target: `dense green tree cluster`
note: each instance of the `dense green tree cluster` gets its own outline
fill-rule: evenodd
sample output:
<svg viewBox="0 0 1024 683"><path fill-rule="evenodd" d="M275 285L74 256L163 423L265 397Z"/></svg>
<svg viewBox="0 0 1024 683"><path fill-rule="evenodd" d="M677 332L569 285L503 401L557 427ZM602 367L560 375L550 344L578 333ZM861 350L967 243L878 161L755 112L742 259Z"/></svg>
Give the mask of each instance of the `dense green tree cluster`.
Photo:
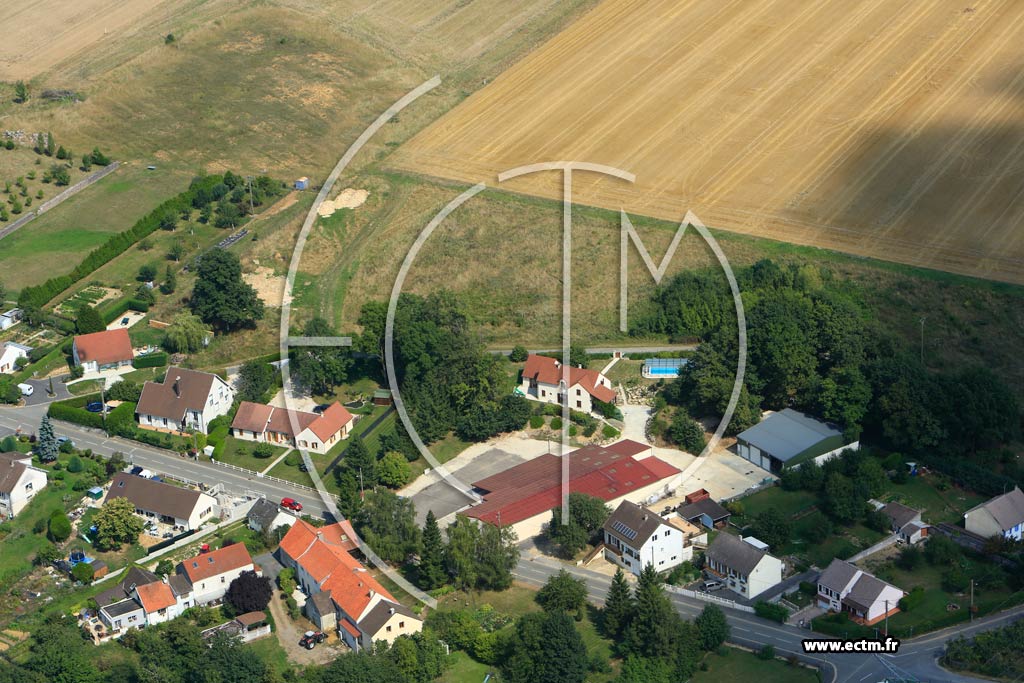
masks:
<svg viewBox="0 0 1024 683"><path fill-rule="evenodd" d="M714 617L705 617L703 628L683 620L673 606L661 585L661 580L654 568L649 565L642 571L632 595L620 570L613 579L603 612L602 627L605 635L615 643L617 654L623 658L634 675L655 675L651 680L687 680L696 669L704 644L723 636L721 626ZM639 681L645 679L633 677L624 680ZM666 672L670 673L671 679L663 679Z"/></svg>
<svg viewBox="0 0 1024 683"><path fill-rule="evenodd" d="M482 340L473 331L463 304L451 292L443 291L423 297L403 293L397 305L394 329L394 369L405 405L420 437L425 443L432 443L454 431L467 440L479 441L501 432L522 428L530 416L529 407L524 398L510 396L511 388L500 358L486 352ZM364 331L359 340L359 349L384 359L385 326L387 306L381 301L363 306L359 322Z"/></svg>
<svg viewBox="0 0 1024 683"><path fill-rule="evenodd" d="M191 310L206 323L219 330L232 330L244 327L250 327L263 318L264 306L253 287L242 280L241 264L235 253L214 247L200 257L196 268L197 278L190 301Z"/></svg>
<svg viewBox="0 0 1024 683"><path fill-rule="evenodd" d="M277 385L277 371L271 364L260 361L248 361L241 366L236 386L237 388L236 396L239 401L263 402L269 390Z"/></svg>
<svg viewBox="0 0 1024 683"><path fill-rule="evenodd" d="M562 507L553 508L551 520L544 532L546 537L560 549L562 555L569 558L573 557L589 543L596 540L602 526L611 513L610 508L599 498L578 492L571 492L568 499L569 520L563 520Z"/></svg>
<svg viewBox="0 0 1024 683"><path fill-rule="evenodd" d="M290 352L289 369L292 377L298 384L316 395L326 395L332 392L334 387L344 382L348 376L349 370L352 365L352 357L349 348L340 346L292 346ZM324 318L314 317L304 326L303 335L307 337L336 337L337 333Z"/></svg>
<svg viewBox="0 0 1024 683"><path fill-rule="evenodd" d="M1018 680L1024 677L1024 655L1022 655L1021 644L1024 640L1024 621L1018 621L1003 628L977 634L971 640L962 636L948 642L942 661L943 665L953 670L974 672L993 679Z"/></svg>
<svg viewBox="0 0 1024 683"><path fill-rule="evenodd" d="M748 354L745 384L727 433L734 434L757 422L761 409L795 408L840 425L848 439L866 438L888 448L911 454L985 493L999 491L1007 480L978 468L977 455L1011 441L1020 433L1021 407L1004 380L986 368L967 365L934 372L923 367L916 348L908 349L876 321L877 315L857 297L857 288L809 265L781 265L765 259L737 274L747 317ZM643 312L634 320L631 332L638 335L665 334L677 339L698 339L702 342L676 381L669 384L661 394L669 404L680 406L692 416L722 416L731 396L738 354L736 319L732 297L723 274L710 270L684 273L659 288ZM672 425L664 434L681 444L685 428ZM1023 477L1012 465L1003 469L1014 479ZM847 487L841 480L830 485L839 491Z"/></svg>

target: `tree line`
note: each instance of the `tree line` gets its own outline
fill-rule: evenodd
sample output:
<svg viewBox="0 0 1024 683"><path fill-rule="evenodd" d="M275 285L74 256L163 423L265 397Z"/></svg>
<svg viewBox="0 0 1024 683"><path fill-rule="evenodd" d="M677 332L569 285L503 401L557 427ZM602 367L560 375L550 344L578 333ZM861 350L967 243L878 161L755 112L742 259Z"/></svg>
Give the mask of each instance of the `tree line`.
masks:
<svg viewBox="0 0 1024 683"><path fill-rule="evenodd" d="M835 279L811 265L782 265L764 259L737 272L747 318L748 344L747 371L738 406L726 434L735 434L756 423L763 409L795 408L840 426L848 440L862 439L918 458L984 493L1000 490L1008 479L1023 481L1022 473L1001 449L1020 434L1021 410L1015 394L1001 377L978 364L934 371L923 366L919 354L880 326L873 311L859 298L856 284ZM665 334L674 339L697 338L701 343L679 377L664 388L662 400L681 409L682 419L723 415L732 391L738 351L736 320L731 293L721 272L707 270L681 274L657 290L630 328L637 335ZM992 464L999 465L1005 477L993 472Z"/></svg>

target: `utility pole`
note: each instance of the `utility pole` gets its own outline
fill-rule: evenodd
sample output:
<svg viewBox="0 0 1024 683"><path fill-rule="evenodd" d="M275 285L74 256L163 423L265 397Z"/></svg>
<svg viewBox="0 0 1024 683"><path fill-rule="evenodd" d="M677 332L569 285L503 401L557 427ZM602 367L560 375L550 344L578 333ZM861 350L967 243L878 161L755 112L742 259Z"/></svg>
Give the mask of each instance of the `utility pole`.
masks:
<svg viewBox="0 0 1024 683"><path fill-rule="evenodd" d="M363 486L363 476L361 466L359 468L360 494L360 499L363 500L365 496Z"/></svg>
<svg viewBox="0 0 1024 683"><path fill-rule="evenodd" d="M927 316L922 316L920 319L920 360L923 367L924 364L924 327Z"/></svg>
<svg viewBox="0 0 1024 683"><path fill-rule="evenodd" d="M247 176L248 189L250 205L250 215L254 215L254 205L252 191L252 181L253 177L250 175Z"/></svg>
<svg viewBox="0 0 1024 683"><path fill-rule="evenodd" d="M885 603L885 627L884 625L885 636L888 637L888 622L889 612L888 605L888 601L886 598Z"/></svg>
<svg viewBox="0 0 1024 683"><path fill-rule="evenodd" d="M973 622L974 612L974 582L973 577L970 581L970 621Z"/></svg>

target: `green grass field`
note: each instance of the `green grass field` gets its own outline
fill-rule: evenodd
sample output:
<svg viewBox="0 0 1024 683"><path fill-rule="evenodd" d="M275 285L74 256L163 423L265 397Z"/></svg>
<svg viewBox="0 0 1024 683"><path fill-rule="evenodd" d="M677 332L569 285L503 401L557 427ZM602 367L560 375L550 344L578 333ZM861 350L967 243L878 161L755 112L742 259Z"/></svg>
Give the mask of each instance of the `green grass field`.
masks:
<svg viewBox="0 0 1024 683"><path fill-rule="evenodd" d="M186 187L190 174L179 170L161 169L150 172L136 165L124 165L120 169L41 216L2 240L3 248L0 252L0 271L7 286L12 289L38 284L51 277L69 273L89 251L103 243L112 234L126 230L158 204Z"/></svg>
<svg viewBox="0 0 1024 683"><path fill-rule="evenodd" d="M777 659L766 661L747 651L729 647L724 650L725 657L713 652L706 655L704 661L708 666L708 671L698 671L691 679L693 683L719 683L737 681L758 681L758 683L815 683L819 678L814 670L798 666L794 666Z"/></svg>
<svg viewBox="0 0 1024 683"><path fill-rule="evenodd" d="M890 483L887 490L882 497L882 501L896 500L923 512L923 518L933 524L962 522L964 512L987 499L987 497L956 487L950 487L944 491L938 490L936 477L930 475L921 475L910 479L904 484Z"/></svg>
<svg viewBox="0 0 1024 683"><path fill-rule="evenodd" d="M226 438L224 452L217 460L257 472L261 472L269 466L273 461L287 450L286 448L272 445L273 455L267 458L259 458L253 455L253 451L258 444L255 442L237 439L230 436Z"/></svg>

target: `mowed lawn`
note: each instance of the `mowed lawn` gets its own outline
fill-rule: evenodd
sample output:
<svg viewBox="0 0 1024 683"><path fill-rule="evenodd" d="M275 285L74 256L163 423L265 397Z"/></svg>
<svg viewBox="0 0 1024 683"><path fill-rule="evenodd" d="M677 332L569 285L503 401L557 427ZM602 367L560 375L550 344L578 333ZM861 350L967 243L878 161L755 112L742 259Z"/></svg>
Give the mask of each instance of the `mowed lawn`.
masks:
<svg viewBox="0 0 1024 683"><path fill-rule="evenodd" d="M691 679L692 683L720 683L728 681L756 681L760 683L813 683L819 679L815 671L799 666L794 666L777 659L766 661L759 658L754 654L743 650L727 647L724 656L710 652L703 661L708 664L708 671L698 671Z"/></svg>
<svg viewBox="0 0 1024 683"><path fill-rule="evenodd" d="M41 283L51 277L67 274L82 261L87 253L107 240L110 235L126 230L160 203L186 188L191 174L164 167L151 172L138 165L125 165L115 172L29 223L14 233L0 240L0 269L6 286L13 290Z"/></svg>
<svg viewBox="0 0 1024 683"><path fill-rule="evenodd" d="M890 483L881 499L887 502L893 500L901 502L915 509L922 510L924 519L932 524L961 522L965 511L987 500L985 496L958 487L952 486L943 491L938 488L932 475L920 475L911 478L904 484Z"/></svg>

